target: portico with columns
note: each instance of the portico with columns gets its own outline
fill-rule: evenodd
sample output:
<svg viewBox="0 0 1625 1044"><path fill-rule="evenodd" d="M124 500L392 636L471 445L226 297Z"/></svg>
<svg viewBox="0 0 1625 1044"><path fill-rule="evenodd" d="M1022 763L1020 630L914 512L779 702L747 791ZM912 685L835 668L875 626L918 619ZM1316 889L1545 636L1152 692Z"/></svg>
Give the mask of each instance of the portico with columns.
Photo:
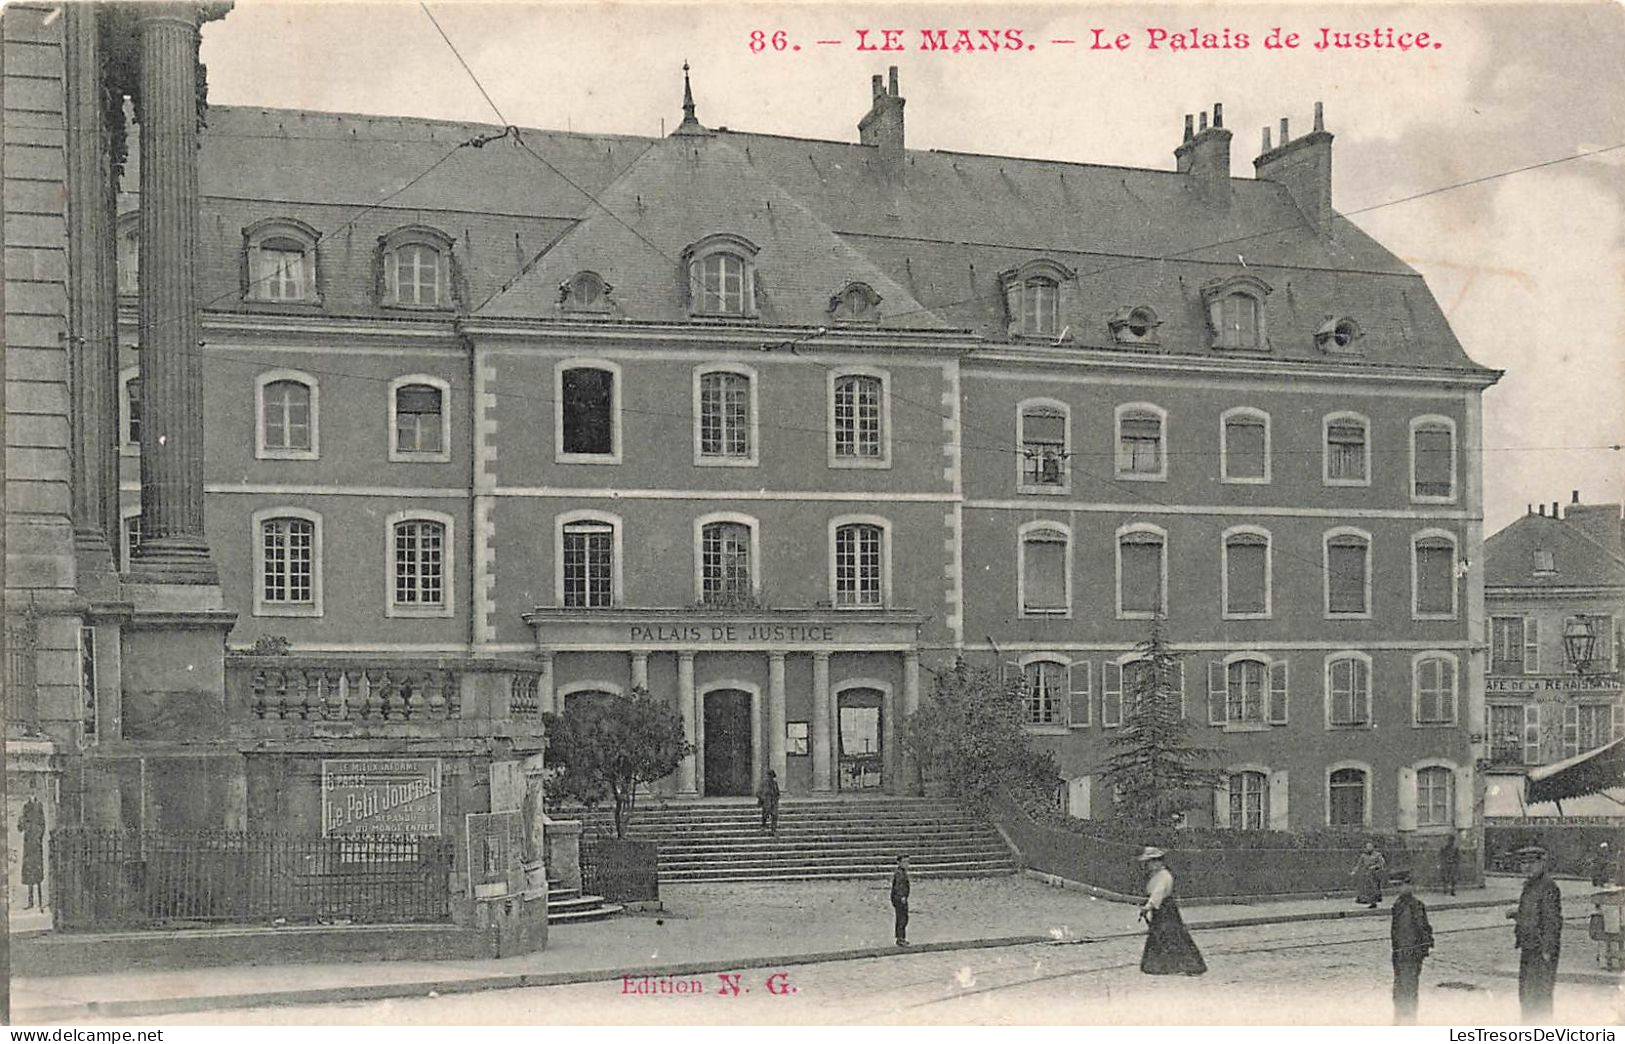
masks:
<svg viewBox="0 0 1625 1044"><path fill-rule="evenodd" d="M572 698L601 693L618 695L639 687L670 703L695 750L658 789L675 799L753 795L768 770L774 770L786 795L839 794L876 791L892 794L915 793L918 785L903 752L899 724L918 708L920 697L920 630L927 617L912 611L772 610L734 614L690 609L615 609L590 611L540 607L524 615L535 634L541 670L537 699L544 710L561 713Z"/></svg>

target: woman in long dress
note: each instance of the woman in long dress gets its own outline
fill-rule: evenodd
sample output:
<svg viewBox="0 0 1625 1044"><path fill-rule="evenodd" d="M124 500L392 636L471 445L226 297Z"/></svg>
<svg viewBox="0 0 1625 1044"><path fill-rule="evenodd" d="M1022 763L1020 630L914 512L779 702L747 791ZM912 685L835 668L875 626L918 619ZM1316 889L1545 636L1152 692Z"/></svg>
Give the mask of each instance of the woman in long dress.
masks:
<svg viewBox="0 0 1625 1044"><path fill-rule="evenodd" d="M1148 872L1147 899L1140 912L1141 919L1150 922L1140 967L1143 973L1158 975L1174 974L1199 975L1206 973L1207 967L1189 931L1183 923L1173 892L1173 876L1164 863L1165 853L1160 849L1148 845L1137 858Z"/></svg>
<svg viewBox="0 0 1625 1044"><path fill-rule="evenodd" d="M1381 887L1386 873L1386 863L1384 858L1372 842L1366 842L1351 874L1357 878L1357 890L1355 901L1371 908L1376 908L1382 900Z"/></svg>

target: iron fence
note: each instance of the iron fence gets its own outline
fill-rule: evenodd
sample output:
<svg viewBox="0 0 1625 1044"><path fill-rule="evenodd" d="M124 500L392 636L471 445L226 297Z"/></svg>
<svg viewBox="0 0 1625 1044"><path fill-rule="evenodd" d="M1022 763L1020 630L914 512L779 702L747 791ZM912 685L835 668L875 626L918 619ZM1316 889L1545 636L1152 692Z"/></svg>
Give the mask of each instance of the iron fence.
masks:
<svg viewBox="0 0 1625 1044"><path fill-rule="evenodd" d="M618 902L658 900L658 845L651 841L624 839L584 833L580 842L580 866L583 892Z"/></svg>
<svg viewBox="0 0 1625 1044"><path fill-rule="evenodd" d="M58 928L71 930L213 923L439 923L451 920L449 902L452 841L441 837L389 836L318 837L235 832L179 833L93 831L71 828L52 833L52 884Z"/></svg>

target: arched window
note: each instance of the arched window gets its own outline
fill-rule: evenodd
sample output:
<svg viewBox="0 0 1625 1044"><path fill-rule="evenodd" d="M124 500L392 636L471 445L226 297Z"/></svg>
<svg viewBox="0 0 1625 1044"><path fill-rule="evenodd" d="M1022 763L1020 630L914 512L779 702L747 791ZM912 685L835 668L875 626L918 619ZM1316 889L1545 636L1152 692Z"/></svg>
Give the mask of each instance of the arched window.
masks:
<svg viewBox="0 0 1625 1044"><path fill-rule="evenodd" d="M1431 652L1418 655L1413 662L1413 694L1414 722L1418 725L1454 725L1456 718L1457 694L1457 662L1455 656L1440 652Z"/></svg>
<svg viewBox="0 0 1625 1044"><path fill-rule="evenodd" d="M1457 547L1455 535L1446 530L1426 530L1413 537L1413 617L1420 619L1453 619L1457 612Z"/></svg>
<svg viewBox="0 0 1625 1044"><path fill-rule="evenodd" d="M1025 492L1065 492L1069 486L1069 412L1065 404L1054 400L1027 400L1018 406L1018 440L1021 446L1019 485Z"/></svg>
<svg viewBox="0 0 1625 1044"><path fill-rule="evenodd" d="M1208 722L1234 730L1261 728L1266 725L1285 725L1288 721L1288 660L1270 660L1260 653L1237 653L1209 663Z"/></svg>
<svg viewBox="0 0 1625 1044"><path fill-rule="evenodd" d="M1020 554L1018 580L1021 616L1064 616L1070 612L1069 531L1061 524L1038 522L1025 524L1019 529Z"/></svg>
<svg viewBox="0 0 1625 1044"><path fill-rule="evenodd" d="M1054 338L1063 332L1061 300L1061 286L1074 277L1074 273L1058 263L1044 259L1030 261L1001 273L1000 278L1004 292L1011 336Z"/></svg>
<svg viewBox="0 0 1625 1044"><path fill-rule="evenodd" d="M1328 775L1328 825L1335 828L1361 828L1368 825L1368 802L1369 774L1364 769L1353 767L1334 768Z"/></svg>
<svg viewBox="0 0 1625 1044"><path fill-rule="evenodd" d="M253 516L255 539L255 616L318 616L322 615L321 582L321 516L307 510L294 508L274 508L255 512Z"/></svg>
<svg viewBox="0 0 1625 1044"><path fill-rule="evenodd" d="M449 420L445 406L449 397L449 384L442 379L426 375L413 375L394 379L390 386L390 420L391 444L390 459L404 461L449 461Z"/></svg>
<svg viewBox="0 0 1625 1044"><path fill-rule="evenodd" d="M1448 827L1454 825L1455 790L1455 772L1447 766L1434 765L1420 768L1416 771L1416 807L1418 827Z"/></svg>
<svg viewBox="0 0 1625 1044"><path fill-rule="evenodd" d="M1372 724L1370 677L1371 667L1369 658L1359 654L1335 654L1326 661L1326 691L1327 725L1332 728L1369 728Z"/></svg>
<svg viewBox="0 0 1625 1044"><path fill-rule="evenodd" d="M1240 830L1258 830L1267 829L1269 824L1269 779L1266 773L1255 771L1239 771L1229 774L1227 781L1229 816L1229 828Z"/></svg>
<svg viewBox="0 0 1625 1044"><path fill-rule="evenodd" d="M714 368L695 372L696 463L702 465L754 463L757 458L755 434L757 419L757 410L754 394L754 372L743 366L728 369Z"/></svg>
<svg viewBox="0 0 1625 1044"><path fill-rule="evenodd" d="M1221 418L1221 442L1220 447L1221 481L1233 483L1268 484L1271 476L1269 415L1261 410L1245 407L1236 407L1225 411Z"/></svg>
<svg viewBox="0 0 1625 1044"><path fill-rule="evenodd" d="M831 373L829 380L830 410L829 419L831 436L829 462L832 467L890 467L890 458L888 377L881 371Z"/></svg>
<svg viewBox="0 0 1625 1044"><path fill-rule="evenodd" d="M256 457L270 459L316 459L319 451L319 433L318 388L314 377L296 371L273 371L256 377L257 421Z"/></svg>
<svg viewBox="0 0 1625 1044"><path fill-rule="evenodd" d="M557 461L561 463L619 463L621 455L619 369L614 363L591 360L567 360L558 364L555 371Z"/></svg>
<svg viewBox="0 0 1625 1044"><path fill-rule="evenodd" d="M755 529L751 523L743 520L723 520L707 522L702 521L699 527L700 545L699 591L701 603L710 606L739 606L749 604L754 598L758 584L753 567Z"/></svg>
<svg viewBox="0 0 1625 1044"><path fill-rule="evenodd" d="M439 513L418 511L397 513L388 519L390 595L387 605L389 616L430 616L449 615L451 608L452 519Z"/></svg>
<svg viewBox="0 0 1625 1044"><path fill-rule="evenodd" d="M1324 443L1323 468L1323 482L1327 485L1370 485L1368 441L1369 421L1362 415L1351 413L1330 414L1323 419Z"/></svg>
<svg viewBox="0 0 1625 1044"><path fill-rule="evenodd" d="M1325 613L1327 617L1367 618L1370 614L1370 534L1350 528L1340 528L1328 532L1324 537Z"/></svg>
<svg viewBox="0 0 1625 1044"><path fill-rule="evenodd" d="M685 252L689 276L691 310L697 316L750 316L755 314L754 291L754 258L759 249L743 237L728 234L711 235L693 245Z"/></svg>
<svg viewBox="0 0 1625 1044"><path fill-rule="evenodd" d="M845 521L837 519L832 526L831 545L831 566L832 600L837 608L881 607L886 604L889 584L887 579L889 543L886 527L879 521Z"/></svg>
<svg viewBox="0 0 1625 1044"><path fill-rule="evenodd" d="M882 299L872 287L863 282L852 282L830 298L829 310L832 317L836 322L851 323L873 322L879 319L878 307Z"/></svg>
<svg viewBox="0 0 1625 1044"><path fill-rule="evenodd" d="M1412 499L1425 502L1449 502L1455 499L1455 423L1448 417L1430 416L1416 418L1411 423L1411 465Z"/></svg>
<svg viewBox="0 0 1625 1044"><path fill-rule="evenodd" d="M1261 619L1270 617L1272 609L1272 570L1270 536L1268 532L1257 527L1233 527L1224 533L1222 546L1223 562L1223 616L1228 619Z"/></svg>
<svg viewBox="0 0 1625 1044"><path fill-rule="evenodd" d="M391 232L380 239L383 279L383 304L395 307L423 309L450 307L452 242L449 237L435 229L424 226L408 226Z"/></svg>
<svg viewBox="0 0 1625 1044"><path fill-rule="evenodd" d="M1023 704L1026 724L1035 725L1066 724L1066 706L1068 695L1068 666L1065 662L1049 660L1036 660L1023 666Z"/></svg>
<svg viewBox="0 0 1625 1044"><path fill-rule="evenodd" d="M1121 479L1164 479L1167 475L1167 460L1164 425L1166 412L1159 407L1146 403L1120 405L1116 411L1117 435L1117 477Z"/></svg>
<svg viewBox="0 0 1625 1044"><path fill-rule="evenodd" d="M1145 523L1120 528L1117 537L1117 604L1119 618L1149 618L1166 607L1166 534L1159 528Z"/></svg>
<svg viewBox="0 0 1625 1044"><path fill-rule="evenodd" d="M567 608L610 608L620 601L620 521L614 516L590 512L572 512L559 518L556 551L558 563L558 603Z"/></svg>
<svg viewBox="0 0 1625 1044"><path fill-rule="evenodd" d="M1213 347L1228 350L1265 350L1269 347L1266 332L1264 302L1271 288L1261 280L1248 273L1211 281L1200 287L1207 309L1209 326L1213 337Z"/></svg>
<svg viewBox="0 0 1625 1044"><path fill-rule="evenodd" d="M559 302L563 312L600 314L610 311L609 297L613 289L598 273L585 269L559 285Z"/></svg>
<svg viewBox="0 0 1625 1044"><path fill-rule="evenodd" d="M245 229L245 276L244 297L249 300L290 303L319 303L317 261L318 232L307 224L291 219L273 219L259 222Z"/></svg>

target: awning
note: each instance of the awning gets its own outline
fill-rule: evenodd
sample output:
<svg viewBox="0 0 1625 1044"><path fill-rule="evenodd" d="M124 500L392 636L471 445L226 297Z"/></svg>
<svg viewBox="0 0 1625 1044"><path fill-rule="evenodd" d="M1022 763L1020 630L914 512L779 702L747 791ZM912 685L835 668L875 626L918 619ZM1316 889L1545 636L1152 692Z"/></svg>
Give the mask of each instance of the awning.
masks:
<svg viewBox="0 0 1625 1044"><path fill-rule="evenodd" d="M1530 770L1526 775L1525 800L1530 804L1568 799L1597 793L1610 788L1619 787L1625 780L1625 736L1602 746L1555 763Z"/></svg>

